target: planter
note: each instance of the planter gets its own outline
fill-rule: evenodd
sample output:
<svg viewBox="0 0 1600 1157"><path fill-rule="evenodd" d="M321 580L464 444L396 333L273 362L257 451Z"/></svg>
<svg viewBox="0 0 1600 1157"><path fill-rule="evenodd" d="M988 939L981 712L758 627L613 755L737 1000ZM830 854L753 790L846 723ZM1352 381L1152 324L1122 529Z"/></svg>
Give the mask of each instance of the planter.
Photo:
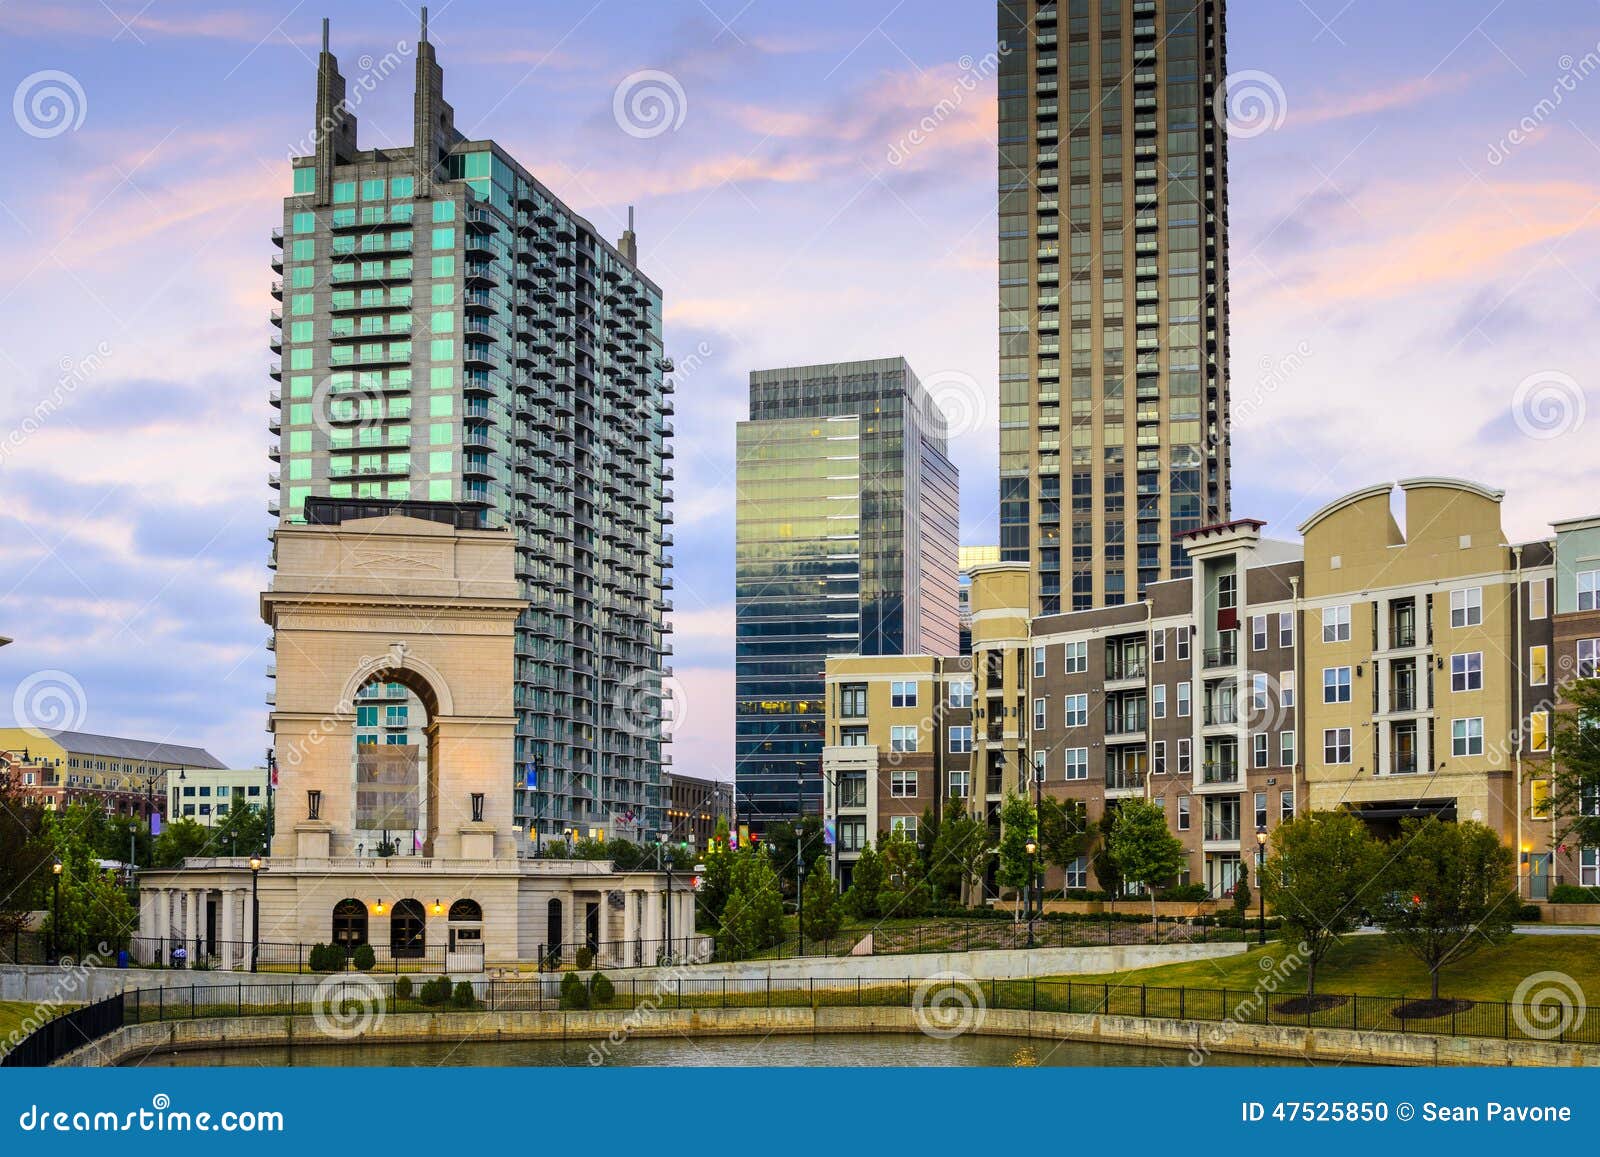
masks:
<svg viewBox="0 0 1600 1157"><path fill-rule="evenodd" d="M1111 911L1136 915L1147 915L1152 911L1148 899L1129 897L1112 905L1109 901L1089 900L1046 900L1043 906L1045 913L1090 914L1096 915ZM1196 901L1156 901L1154 912L1163 919L1190 918L1200 915L1214 915L1219 909L1219 902L1215 900ZM1231 899L1227 904L1231 909Z"/></svg>
<svg viewBox="0 0 1600 1157"><path fill-rule="evenodd" d="M1544 906L1544 923L1559 925L1585 925L1600 924L1600 904L1567 904L1549 903Z"/></svg>

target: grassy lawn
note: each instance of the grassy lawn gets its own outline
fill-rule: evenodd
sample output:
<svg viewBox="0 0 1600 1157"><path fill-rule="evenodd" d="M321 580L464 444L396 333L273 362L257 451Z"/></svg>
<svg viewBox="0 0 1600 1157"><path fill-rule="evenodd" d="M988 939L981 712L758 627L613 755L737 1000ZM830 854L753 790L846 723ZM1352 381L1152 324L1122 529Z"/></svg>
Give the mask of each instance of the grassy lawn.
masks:
<svg viewBox="0 0 1600 1157"><path fill-rule="evenodd" d="M0 1001L0 1042L9 1039L12 1033L21 1029L25 1021L35 1018L36 1006L33 1002L20 1002ZM45 1016L58 1015L71 1009L75 1005L63 1005Z"/></svg>
<svg viewBox="0 0 1600 1157"><path fill-rule="evenodd" d="M1600 938L1588 936L1515 935L1502 946L1486 947L1455 965L1447 965L1441 975L1441 995L1478 1000L1510 1000L1521 980L1538 972L1555 971L1570 975L1593 1000L1600 1000ZM1414 957L1376 935L1351 936L1331 951L1318 968L1317 991L1328 993L1390 996L1426 996L1430 988L1426 970ZM1076 982L1181 987L1249 989L1289 955L1286 945L1271 941L1265 948L1253 947L1244 955L1071 979ZM1283 971L1280 992L1304 991L1304 968Z"/></svg>

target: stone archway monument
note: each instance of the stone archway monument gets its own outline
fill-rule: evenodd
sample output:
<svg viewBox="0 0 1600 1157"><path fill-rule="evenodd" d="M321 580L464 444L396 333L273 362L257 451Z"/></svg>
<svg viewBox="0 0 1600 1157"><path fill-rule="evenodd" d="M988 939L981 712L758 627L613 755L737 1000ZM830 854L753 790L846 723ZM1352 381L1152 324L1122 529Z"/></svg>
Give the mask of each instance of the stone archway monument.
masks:
<svg viewBox="0 0 1600 1157"><path fill-rule="evenodd" d="M449 503L308 499L305 525L283 525L276 532L276 576L261 600L263 618L274 631L277 667L275 704L270 718L279 775L272 857L277 862L335 860L356 855L353 836L362 814L407 806L403 777L383 779L380 756L401 754L378 749L370 759L357 760L355 696L371 681L401 684L417 695L428 715L422 789L423 856L446 861L516 860L513 820L514 712L514 624L523 607L514 573L515 538L506 531L480 529L477 509ZM409 806L415 815L418 785L413 783Z"/></svg>

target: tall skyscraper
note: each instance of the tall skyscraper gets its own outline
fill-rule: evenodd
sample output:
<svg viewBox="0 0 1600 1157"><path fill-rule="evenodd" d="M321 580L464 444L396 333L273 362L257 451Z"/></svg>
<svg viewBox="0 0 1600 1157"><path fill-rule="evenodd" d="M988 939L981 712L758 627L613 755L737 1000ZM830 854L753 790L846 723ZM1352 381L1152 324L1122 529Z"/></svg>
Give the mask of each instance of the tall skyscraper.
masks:
<svg viewBox="0 0 1600 1157"><path fill-rule="evenodd" d="M1192 573L1179 536L1229 517L1226 128L1214 98L1225 78L1224 0L999 0L1000 530L1003 559L1032 564L1032 611L1045 614L1136 600L1150 583Z"/></svg>
<svg viewBox="0 0 1600 1157"><path fill-rule="evenodd" d="M515 529L520 589L531 605L516 625L516 674L515 811L519 832L531 841L571 830L648 838L665 830L659 715L669 577L671 363L662 354L660 289L638 269L633 230L612 246L495 142L469 140L456 129L427 31L426 10L415 62L414 145L362 150L338 65L325 39L318 65L314 153L293 160L293 194L286 198L272 293L283 302L272 372L285 386L272 394L276 497L269 508L285 522L303 522L307 496L454 502L478 509L483 526ZM357 744L422 744L428 737L423 707L401 687L375 684L358 697Z"/></svg>
<svg viewBox="0 0 1600 1157"><path fill-rule="evenodd" d="M751 372L749 420L738 424L736 733L738 812L761 831L767 822L820 811L826 657L830 655L954 654L959 645L957 604L958 472L947 456L945 420L903 357Z"/></svg>

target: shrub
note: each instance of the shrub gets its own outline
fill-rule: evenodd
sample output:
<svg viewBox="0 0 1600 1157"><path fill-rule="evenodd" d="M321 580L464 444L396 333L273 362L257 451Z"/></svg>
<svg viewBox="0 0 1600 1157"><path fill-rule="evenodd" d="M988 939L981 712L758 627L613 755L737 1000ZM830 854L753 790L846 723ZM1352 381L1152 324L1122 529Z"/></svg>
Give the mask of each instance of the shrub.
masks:
<svg viewBox="0 0 1600 1157"><path fill-rule="evenodd" d="M308 963L312 972L335 972L344 971L346 967L346 953L340 944L313 944L308 957Z"/></svg>
<svg viewBox="0 0 1600 1157"><path fill-rule="evenodd" d="M589 990L575 972L564 973L560 986L560 1007L567 1009L584 1009L589 1007Z"/></svg>
<svg viewBox="0 0 1600 1157"><path fill-rule="evenodd" d="M1158 892L1158 900L1164 901L1187 902L1202 901L1207 899L1209 894L1205 885L1197 883L1175 886Z"/></svg>
<svg viewBox="0 0 1600 1157"><path fill-rule="evenodd" d="M365 972L369 971L376 965L375 954L370 944L362 943L355 951L353 955L353 962L358 970Z"/></svg>
<svg viewBox="0 0 1600 1157"><path fill-rule="evenodd" d="M460 981L455 986L451 998L451 1004L457 1009L469 1009L476 1008L478 1003L472 984L467 981Z"/></svg>
<svg viewBox="0 0 1600 1157"><path fill-rule="evenodd" d="M594 962L594 953L588 945L582 945L576 950L575 957L576 967L581 971L585 971L591 968Z"/></svg>
<svg viewBox="0 0 1600 1157"><path fill-rule="evenodd" d="M410 999L413 994L413 983L409 977L402 975L395 980L394 987L394 994L397 999Z"/></svg>
<svg viewBox="0 0 1600 1157"><path fill-rule="evenodd" d="M602 973L596 972L590 980L590 994L594 1004L599 1005L607 1004L613 999L615 992L613 983Z"/></svg>
<svg viewBox="0 0 1600 1157"><path fill-rule="evenodd" d="M443 976L426 981L422 986L419 997L422 1004L431 1007L439 1007L448 1003L452 994L451 983L448 978Z"/></svg>
<svg viewBox="0 0 1600 1157"><path fill-rule="evenodd" d="M1593 904L1600 903L1600 888L1588 888L1570 884L1560 884L1555 886L1550 895L1551 903L1562 903Z"/></svg>
<svg viewBox="0 0 1600 1157"><path fill-rule="evenodd" d="M1517 920L1520 922L1534 923L1542 921L1542 907L1537 904L1522 904L1518 911Z"/></svg>

